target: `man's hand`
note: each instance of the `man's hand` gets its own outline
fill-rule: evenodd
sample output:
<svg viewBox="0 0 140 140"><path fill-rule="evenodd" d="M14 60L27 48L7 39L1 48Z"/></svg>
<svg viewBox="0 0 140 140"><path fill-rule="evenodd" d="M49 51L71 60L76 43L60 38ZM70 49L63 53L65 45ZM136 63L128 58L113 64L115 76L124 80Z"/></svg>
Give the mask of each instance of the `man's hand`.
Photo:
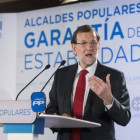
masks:
<svg viewBox="0 0 140 140"><path fill-rule="evenodd" d="M64 113L63 115L62 113L62 116L67 117L72 117L68 114Z"/></svg>
<svg viewBox="0 0 140 140"><path fill-rule="evenodd" d="M72 117L68 114L64 113L63 114L62 116L68 117ZM72 118L77 118L75 116Z"/></svg>
<svg viewBox="0 0 140 140"><path fill-rule="evenodd" d="M106 84L104 81L99 78L95 76L93 76L89 77L88 82L89 82L89 86L94 93L103 100L106 105L112 104L113 98L113 96L111 92L110 76L110 75L109 73L106 77Z"/></svg>

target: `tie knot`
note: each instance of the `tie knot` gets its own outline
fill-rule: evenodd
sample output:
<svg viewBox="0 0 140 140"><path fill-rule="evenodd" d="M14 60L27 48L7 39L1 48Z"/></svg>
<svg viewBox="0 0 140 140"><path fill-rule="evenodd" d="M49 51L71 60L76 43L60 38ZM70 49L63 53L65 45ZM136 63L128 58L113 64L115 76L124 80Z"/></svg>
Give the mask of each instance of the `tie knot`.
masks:
<svg viewBox="0 0 140 140"><path fill-rule="evenodd" d="M81 70L80 76L84 76L89 72L87 70Z"/></svg>

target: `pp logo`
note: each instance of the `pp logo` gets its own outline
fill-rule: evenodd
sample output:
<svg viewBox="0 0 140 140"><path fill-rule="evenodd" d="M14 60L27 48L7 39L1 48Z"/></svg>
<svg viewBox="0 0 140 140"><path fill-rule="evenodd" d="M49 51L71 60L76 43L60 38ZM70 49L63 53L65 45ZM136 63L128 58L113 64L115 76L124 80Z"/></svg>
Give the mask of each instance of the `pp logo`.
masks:
<svg viewBox="0 0 140 140"><path fill-rule="evenodd" d="M36 105L40 106L40 105L45 103L43 98L38 99L40 98L38 98L33 101L33 106Z"/></svg>
<svg viewBox="0 0 140 140"><path fill-rule="evenodd" d="M135 97L132 101L132 108L136 111L140 111L140 97Z"/></svg>
<svg viewBox="0 0 140 140"><path fill-rule="evenodd" d="M33 111L36 112L41 112L45 110L46 105L46 101L45 94L42 92L34 92L31 97L31 106Z"/></svg>

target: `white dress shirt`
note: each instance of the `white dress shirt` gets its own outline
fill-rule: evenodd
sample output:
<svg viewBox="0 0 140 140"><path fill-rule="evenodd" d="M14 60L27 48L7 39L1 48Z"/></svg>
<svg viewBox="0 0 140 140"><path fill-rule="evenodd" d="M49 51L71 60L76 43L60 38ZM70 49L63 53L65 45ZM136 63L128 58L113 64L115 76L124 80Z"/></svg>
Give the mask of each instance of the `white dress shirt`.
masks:
<svg viewBox="0 0 140 140"><path fill-rule="evenodd" d="M85 77L86 77L86 84L84 97L83 108L83 113L81 114L84 114L84 110L85 110L86 103L90 88L89 87L88 82L88 78L94 75L95 73L95 71L97 67L97 63L98 63L96 59L96 62L91 66L90 66L86 69L88 72ZM76 89L77 84L80 74L81 70L83 70L81 66L80 66L78 62L78 67L76 75L74 81L73 87L71 101L71 105L73 109L73 105ZM111 105L107 105L103 104L107 107L108 110L111 108L113 103Z"/></svg>

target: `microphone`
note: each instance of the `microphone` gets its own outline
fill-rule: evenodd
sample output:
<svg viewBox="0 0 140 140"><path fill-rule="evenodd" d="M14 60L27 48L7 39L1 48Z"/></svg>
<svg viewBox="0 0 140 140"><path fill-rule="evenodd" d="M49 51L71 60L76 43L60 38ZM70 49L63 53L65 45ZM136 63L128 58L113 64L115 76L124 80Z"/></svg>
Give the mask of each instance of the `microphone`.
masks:
<svg viewBox="0 0 140 140"><path fill-rule="evenodd" d="M23 88L18 94L16 97L16 101L17 100L21 92L33 81L43 72L47 69L51 68L50 67L49 63L48 65L46 65L44 69L36 76ZM61 63L62 63L62 62L61 61Z"/></svg>
<svg viewBox="0 0 140 140"><path fill-rule="evenodd" d="M42 92L51 79L58 69L66 63L66 61L64 59L60 64L58 68L56 70L52 75L49 80L48 80L44 86L41 91Z"/></svg>

